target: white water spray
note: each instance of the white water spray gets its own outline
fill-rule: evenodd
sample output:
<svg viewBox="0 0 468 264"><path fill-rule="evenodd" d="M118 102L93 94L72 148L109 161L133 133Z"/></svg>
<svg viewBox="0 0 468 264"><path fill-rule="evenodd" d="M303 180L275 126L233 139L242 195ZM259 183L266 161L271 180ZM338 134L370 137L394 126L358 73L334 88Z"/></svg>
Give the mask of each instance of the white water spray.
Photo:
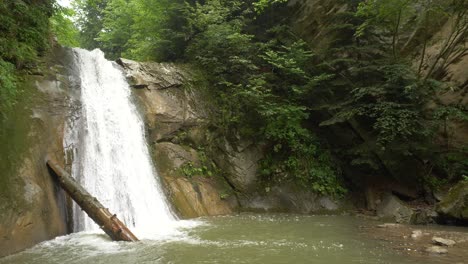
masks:
<svg viewBox="0 0 468 264"><path fill-rule="evenodd" d="M73 49L74 58L78 73L81 90L81 109L80 118L66 131L65 146L73 145L73 153L72 176L105 206L109 208L110 212L114 213L138 236L146 236L150 234L164 234L169 232L176 219L168 205L158 179L158 175L153 167L145 140L144 125L132 101L130 88L122 73L115 64L105 59L102 51L98 50L90 51L79 49ZM75 203L74 208L74 231L91 231L100 229Z"/></svg>

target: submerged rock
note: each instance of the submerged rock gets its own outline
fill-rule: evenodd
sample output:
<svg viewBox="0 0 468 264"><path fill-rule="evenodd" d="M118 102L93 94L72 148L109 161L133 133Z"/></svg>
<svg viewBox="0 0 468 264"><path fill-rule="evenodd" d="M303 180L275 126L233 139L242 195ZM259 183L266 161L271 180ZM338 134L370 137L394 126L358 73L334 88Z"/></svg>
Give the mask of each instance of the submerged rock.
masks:
<svg viewBox="0 0 468 264"><path fill-rule="evenodd" d="M426 248L425 251L429 253L436 254L447 254L448 252L449 251L445 248L440 246L430 246Z"/></svg>
<svg viewBox="0 0 468 264"><path fill-rule="evenodd" d="M377 225L377 227L382 228L397 228L402 226L401 224L389 223L385 223L383 224Z"/></svg>
<svg viewBox="0 0 468 264"><path fill-rule="evenodd" d="M324 209L329 211L333 211L339 209L339 206L336 201L332 200L331 198L326 196L327 197L321 197L318 201L321 207Z"/></svg>

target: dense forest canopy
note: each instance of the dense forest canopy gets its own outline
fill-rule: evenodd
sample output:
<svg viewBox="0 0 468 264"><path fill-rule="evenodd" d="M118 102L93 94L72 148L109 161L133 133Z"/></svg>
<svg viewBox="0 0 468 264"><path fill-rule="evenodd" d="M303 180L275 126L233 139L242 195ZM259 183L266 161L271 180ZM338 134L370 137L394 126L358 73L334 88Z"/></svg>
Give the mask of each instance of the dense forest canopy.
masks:
<svg viewBox="0 0 468 264"><path fill-rule="evenodd" d="M389 174L385 166L409 157L420 160L424 169L414 180L433 189L443 183L464 180L468 174L467 146L452 147L448 144L440 144L440 133L449 122L467 122L466 104L437 105L437 94L446 89L468 89L450 86L442 81L445 67L467 53L466 38L468 30L467 0L396 0L340 1L347 4L346 10L335 15L333 22L325 29L332 40L328 45L318 47L302 38L290 27L297 7L282 0L74 0L72 9L57 6L51 1L21 1L7 0L0 3L0 85L1 113L12 106L18 93L16 70L32 68L38 57L47 50L50 31L64 46L78 46L88 49L101 48L111 60L121 57L143 61L151 60L189 63L200 72L199 78L204 80L207 99L216 106L211 112L210 124L213 130L228 137L238 135L258 141L268 149L259 172L266 185L286 181L292 181L321 193L340 195L345 192L342 174L352 174L356 171L372 175ZM447 22L451 22L449 37L443 43L437 56L431 60L426 59L426 49L433 29ZM335 131L352 131L361 136L343 143L337 138L344 136ZM450 133L442 133L445 140L449 141ZM414 32L413 40L408 39L408 32ZM19 24L14 22L19 15L23 18Z"/></svg>

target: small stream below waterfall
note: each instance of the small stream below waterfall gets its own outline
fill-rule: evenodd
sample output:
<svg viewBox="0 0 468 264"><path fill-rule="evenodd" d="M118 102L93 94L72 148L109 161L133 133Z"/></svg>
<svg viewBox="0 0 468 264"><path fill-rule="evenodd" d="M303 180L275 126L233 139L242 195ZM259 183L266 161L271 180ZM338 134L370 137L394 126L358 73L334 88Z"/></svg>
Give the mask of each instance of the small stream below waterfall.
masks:
<svg viewBox="0 0 468 264"><path fill-rule="evenodd" d="M2 264L11 263L15 264L72 263L114 264L119 263L175 263L179 264L206 263L319 263L325 264L344 263L427 263L464 263L433 255L426 255L422 258L409 256L402 252L392 249L395 245L387 241L369 238L361 229L366 226L376 226L376 222L349 216L315 216L271 214L242 214L233 216L213 217L202 218L192 221L181 221L181 226L172 235L157 236L134 243L110 241L104 234L81 232L61 237L45 242L18 254L0 260ZM153 223L158 226L158 220Z"/></svg>

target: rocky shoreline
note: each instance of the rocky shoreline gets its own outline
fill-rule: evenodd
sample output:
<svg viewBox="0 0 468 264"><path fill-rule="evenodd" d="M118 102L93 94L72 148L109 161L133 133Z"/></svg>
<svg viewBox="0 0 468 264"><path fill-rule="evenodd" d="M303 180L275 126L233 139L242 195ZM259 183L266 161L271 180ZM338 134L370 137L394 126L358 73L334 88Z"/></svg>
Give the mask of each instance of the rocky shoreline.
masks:
<svg viewBox="0 0 468 264"><path fill-rule="evenodd" d="M410 257L421 263L450 263L457 264L466 263L468 256L468 231L465 227L460 227L433 225L420 226L391 223L360 226L360 230L363 235L380 243L384 246L394 250L403 257Z"/></svg>

